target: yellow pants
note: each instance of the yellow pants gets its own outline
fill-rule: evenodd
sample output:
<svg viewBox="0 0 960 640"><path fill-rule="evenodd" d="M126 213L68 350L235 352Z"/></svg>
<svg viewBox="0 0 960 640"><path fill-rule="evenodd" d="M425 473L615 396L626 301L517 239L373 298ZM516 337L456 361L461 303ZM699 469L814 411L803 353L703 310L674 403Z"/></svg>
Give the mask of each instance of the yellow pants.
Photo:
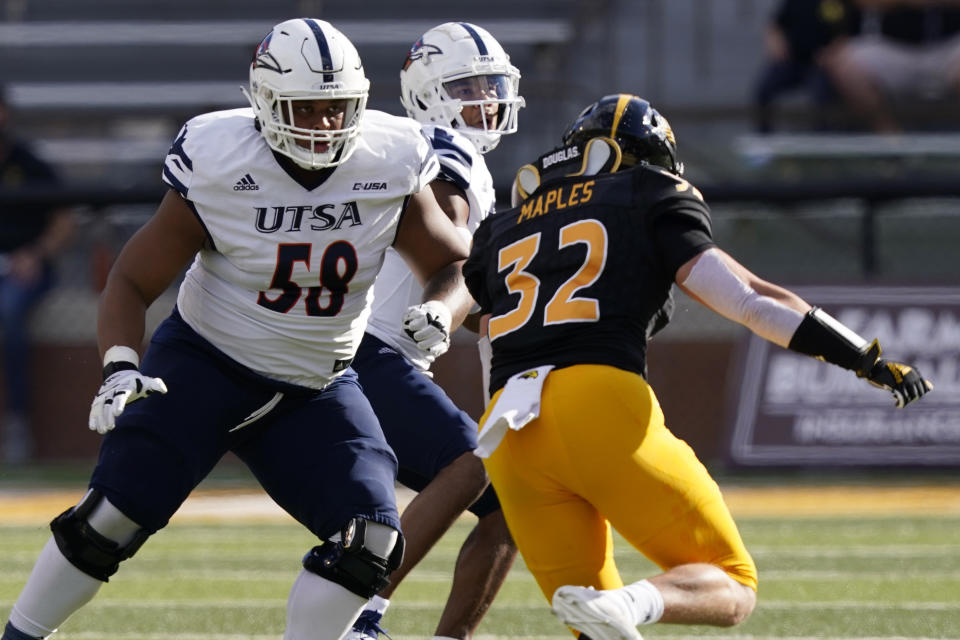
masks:
<svg viewBox="0 0 960 640"><path fill-rule="evenodd" d="M664 570L687 563L708 563L719 567L735 580L756 589L757 573L718 487L689 446L666 429L663 414L653 391L641 376L608 366L580 365L551 371L543 387L540 417L518 431L509 431L485 464L501 503L509 528L527 565L549 601L557 587L568 584L610 589L624 585L613 558L611 525L638 550ZM481 429L488 417L486 413L480 421ZM490 402L492 408L500 392Z"/></svg>

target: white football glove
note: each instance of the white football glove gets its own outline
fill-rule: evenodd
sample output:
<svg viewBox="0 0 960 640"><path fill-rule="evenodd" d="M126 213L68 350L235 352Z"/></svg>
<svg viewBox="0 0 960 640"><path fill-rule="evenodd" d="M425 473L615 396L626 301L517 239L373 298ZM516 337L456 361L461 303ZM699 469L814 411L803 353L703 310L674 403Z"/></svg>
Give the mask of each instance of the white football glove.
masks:
<svg viewBox="0 0 960 640"><path fill-rule="evenodd" d="M143 376L136 368L116 371L104 381L93 401L90 412L88 425L91 430L104 434L115 427L115 420L124 410L126 405L155 392L166 393L167 387L162 379Z"/></svg>
<svg viewBox="0 0 960 640"><path fill-rule="evenodd" d="M410 307L403 316L402 322L403 328L409 337L415 341L419 349L434 357L438 357L447 351L450 345L450 328L452 321L451 312L445 304L439 301L432 300L422 304Z"/></svg>

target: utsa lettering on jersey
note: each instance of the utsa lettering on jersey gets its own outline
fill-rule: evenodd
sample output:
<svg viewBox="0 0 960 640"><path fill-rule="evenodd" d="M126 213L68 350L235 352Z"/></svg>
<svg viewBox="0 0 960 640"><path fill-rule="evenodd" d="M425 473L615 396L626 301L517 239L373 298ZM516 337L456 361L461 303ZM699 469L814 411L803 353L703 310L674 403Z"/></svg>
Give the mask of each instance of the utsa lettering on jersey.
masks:
<svg viewBox="0 0 960 640"><path fill-rule="evenodd" d="M168 184L191 202L211 239L211 248L198 253L180 288L177 309L190 326L226 354L251 369L291 383L321 389L333 378L335 363L353 356L362 334L362 325L352 321L369 313L370 290L384 254L394 240L393 230L407 194L419 191L435 175L439 165L425 141L407 142L420 136L416 125L408 120L369 110L364 115L364 136L356 139L351 162L338 167L315 193L296 184L262 141L249 108L200 115L185 125L176 154L169 155L163 174ZM390 189L359 193L353 189L359 176L369 175L372 167ZM234 192L227 176L252 173L262 190ZM325 314L331 319L320 327L310 318ZM388 165L376 160L381 153L392 158ZM207 299L211 292L218 294L216 306ZM251 295L259 302L254 308L247 305ZM236 318L248 318L254 322L236 323ZM289 199L278 203L278 194Z"/></svg>
<svg viewBox="0 0 960 640"><path fill-rule="evenodd" d="M223 456L231 451L248 466L272 499L318 538L308 553L292 550L303 566L289 593L284 639L339 640L400 563L404 547L394 493L397 463L351 367L370 313L374 282L388 248L404 256L425 279L422 296L408 311L419 318L424 305L438 316L413 339L423 349L442 345L473 303L463 292L461 265L467 255L467 244L439 206L429 185L438 174L439 162L415 122L365 108L369 84L353 44L327 21L297 18L277 24L258 46L250 67L249 108L206 113L190 119L179 132L164 163L162 178L169 188L153 217L127 242L113 266L98 309L98 339L103 359L103 383L92 403L88 426L105 437L84 499L52 521L52 534L10 615L2 640L48 637L161 528ZM141 363L145 310L186 268L174 308L154 333Z"/></svg>
<svg viewBox="0 0 960 640"><path fill-rule="evenodd" d="M401 566L390 575L390 584L374 597L345 640L376 640L382 630L380 625L395 588L466 508L478 519L457 557L450 594L434 633L438 637L468 640L475 632L517 555L495 494L480 460L472 453L477 445L477 426L430 377L429 369L438 354L420 349L400 326L407 308L422 297L422 286L397 253L389 249L375 284L372 315L353 365L399 463L398 480L418 493L401 518L407 549ZM418 124L440 163L439 175L431 186L441 206L465 238L495 209L495 191L483 154L494 148L502 136L516 131L516 115L524 100L517 94L519 74L498 42L482 26L452 21L429 29L411 48L400 73L401 100L409 116Z"/></svg>
<svg viewBox="0 0 960 640"><path fill-rule="evenodd" d="M756 603L757 571L717 486L690 447L670 432L647 378L646 341L668 323L672 308L671 289L675 283L693 298L777 344L842 366L893 394L898 407L916 400L932 388L914 368L882 359L877 341L870 343L791 292L759 278L718 248L712 236L709 210L698 190L683 178L673 133L666 119L640 97L614 93L585 108L563 135L562 145L519 170L513 186L514 208L487 219L479 226L464 272L468 287L485 315L492 349L491 402L481 420L477 453L483 457L518 548L560 621L592 640L640 640L638 625L660 622L730 626L747 618ZM659 575L625 585L613 560L612 528L663 570Z"/></svg>

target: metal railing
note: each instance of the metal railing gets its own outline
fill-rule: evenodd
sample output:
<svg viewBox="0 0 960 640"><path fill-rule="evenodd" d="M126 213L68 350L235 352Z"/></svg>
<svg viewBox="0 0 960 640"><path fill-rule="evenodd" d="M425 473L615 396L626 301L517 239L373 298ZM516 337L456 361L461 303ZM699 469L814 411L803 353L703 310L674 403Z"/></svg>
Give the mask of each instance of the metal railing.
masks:
<svg viewBox="0 0 960 640"><path fill-rule="evenodd" d="M882 205L895 201L928 198L960 198L960 176L923 174L895 179L848 178L832 181L802 181L768 180L761 182L736 182L732 181L697 185L709 204L747 203L752 202L775 205L775 209L789 215L784 205L843 199L854 199L862 203L860 219L860 261L864 275L871 276L877 272L876 229L878 220L882 214ZM14 190L0 190L0 208L14 210L18 205L51 206L67 205L88 207L92 213L117 205L138 205L159 203L164 191L162 185L121 187L95 184L73 184L55 188L29 188ZM500 194L509 192L505 185L497 185ZM960 218L960 204L955 214Z"/></svg>

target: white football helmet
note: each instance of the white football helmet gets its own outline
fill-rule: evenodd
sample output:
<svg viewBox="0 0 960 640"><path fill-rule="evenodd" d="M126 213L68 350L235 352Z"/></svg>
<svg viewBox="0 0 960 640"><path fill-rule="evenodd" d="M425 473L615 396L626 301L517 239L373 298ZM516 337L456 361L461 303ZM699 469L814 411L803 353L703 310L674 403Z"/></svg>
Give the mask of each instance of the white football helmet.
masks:
<svg viewBox="0 0 960 640"><path fill-rule="evenodd" d="M409 116L424 124L435 124L454 128L469 138L481 153L490 152L498 143L501 136L516 132L518 111L526 104L518 94L520 72L510 64L509 57L497 40L486 30L466 22L448 22L430 29L411 47L400 73L401 87L401 102ZM479 106L480 114L469 124L464 118L464 107Z"/></svg>
<svg viewBox="0 0 960 640"><path fill-rule="evenodd" d="M263 137L271 148L306 169L318 169L340 164L347 160L353 151L369 92L369 81L365 76L360 58L353 44L338 30L329 23L320 19L303 18L289 20L276 25L257 47L249 72L249 91L243 89L258 119ZM346 111L341 129L315 130L294 126L292 104L304 100L346 100ZM323 151L316 150L318 143L325 147Z"/></svg>

